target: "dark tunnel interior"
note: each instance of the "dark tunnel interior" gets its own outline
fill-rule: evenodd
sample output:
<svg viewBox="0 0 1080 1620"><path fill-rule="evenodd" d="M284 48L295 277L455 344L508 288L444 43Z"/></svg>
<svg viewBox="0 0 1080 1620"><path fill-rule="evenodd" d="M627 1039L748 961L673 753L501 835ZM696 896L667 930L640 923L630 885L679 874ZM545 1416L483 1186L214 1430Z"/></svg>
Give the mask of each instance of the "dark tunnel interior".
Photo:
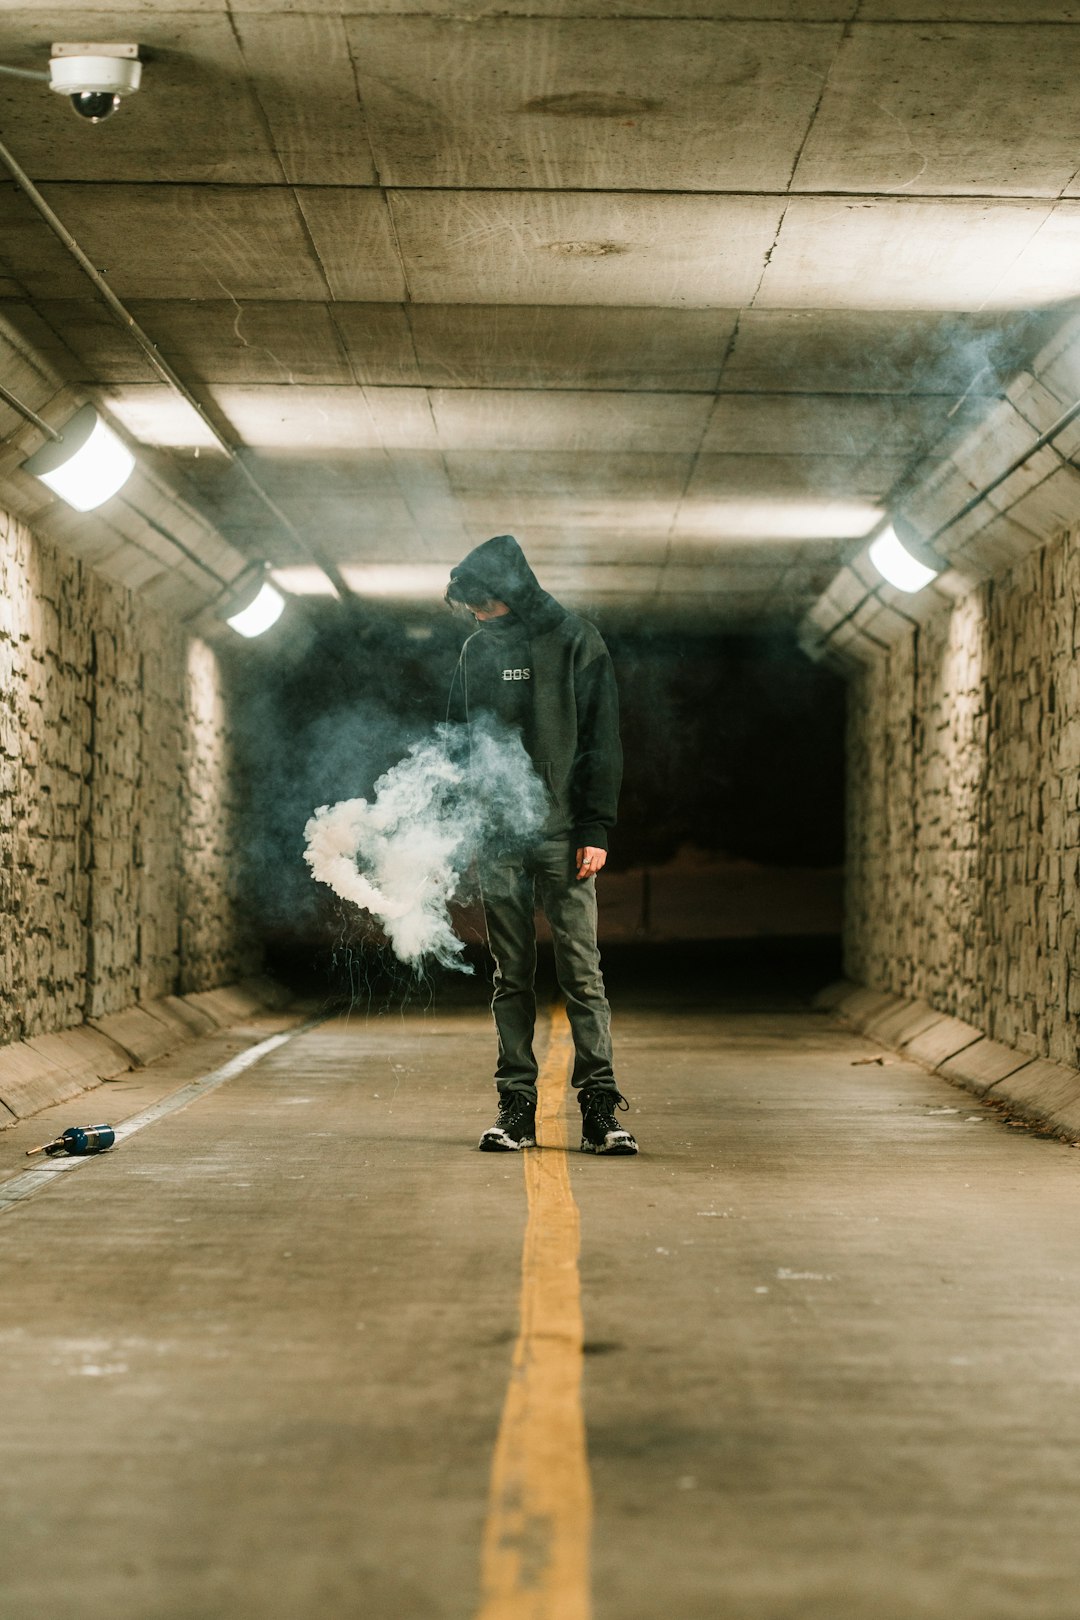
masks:
<svg viewBox="0 0 1080 1620"><path fill-rule="evenodd" d="M609 980L639 990L658 973L675 984L697 980L723 995L810 993L838 972L843 831L844 680L825 666L811 664L785 630L754 634L620 622L598 622L610 649L619 686L625 766L618 827L599 889L601 941ZM372 1006L470 993L458 974L426 967L420 980L396 963L369 918L314 881L303 859L305 822L318 805L371 795L377 779L443 719L453 667L469 627L449 613L312 602L274 646L230 647L228 678L241 767L243 890L253 928L265 943L269 970L309 992ZM466 892L455 909L456 926L468 942L467 962L482 977L490 972L480 909Z"/></svg>

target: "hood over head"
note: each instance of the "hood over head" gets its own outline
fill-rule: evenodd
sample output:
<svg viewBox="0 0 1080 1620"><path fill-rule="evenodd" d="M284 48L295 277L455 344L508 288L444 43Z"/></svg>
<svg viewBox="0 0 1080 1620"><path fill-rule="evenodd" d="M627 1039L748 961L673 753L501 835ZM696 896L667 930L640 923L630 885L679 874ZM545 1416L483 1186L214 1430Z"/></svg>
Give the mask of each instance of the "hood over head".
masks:
<svg viewBox="0 0 1080 1620"><path fill-rule="evenodd" d="M567 615L567 610L541 587L515 538L510 535L500 535L490 539L473 549L451 573L451 582L482 586L487 598L504 602L531 632L540 632L551 628Z"/></svg>

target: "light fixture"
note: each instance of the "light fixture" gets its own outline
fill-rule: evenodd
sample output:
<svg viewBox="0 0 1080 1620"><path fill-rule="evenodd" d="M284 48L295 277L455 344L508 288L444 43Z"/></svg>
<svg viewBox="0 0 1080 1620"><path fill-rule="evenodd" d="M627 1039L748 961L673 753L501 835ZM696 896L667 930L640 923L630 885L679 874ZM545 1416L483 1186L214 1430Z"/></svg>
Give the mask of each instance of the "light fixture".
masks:
<svg viewBox="0 0 1080 1620"><path fill-rule="evenodd" d="M447 571L445 565L397 563L342 564L341 573L349 589L358 596L400 599L422 597L440 601L445 588Z"/></svg>
<svg viewBox="0 0 1080 1620"><path fill-rule="evenodd" d="M273 583L287 595L312 596L328 596L337 598L340 594L333 582L322 568L314 565L290 565L272 568L270 577Z"/></svg>
<svg viewBox="0 0 1080 1620"><path fill-rule="evenodd" d="M117 492L127 480L136 463L130 450L103 420L91 403L78 410L60 433L23 463L23 469L35 476L77 511L86 512L95 509Z"/></svg>
<svg viewBox="0 0 1080 1620"><path fill-rule="evenodd" d="M230 627L244 637L253 638L262 634L277 622L284 608L285 598L270 582L267 576L268 565L261 562L239 576L241 580L250 572L251 576L246 584L234 589L220 611L221 616Z"/></svg>
<svg viewBox="0 0 1080 1620"><path fill-rule="evenodd" d="M884 579L896 588L906 593L914 593L922 589L941 573L945 565L943 560L924 542L911 525L901 518L895 517L870 545L868 553L870 561Z"/></svg>

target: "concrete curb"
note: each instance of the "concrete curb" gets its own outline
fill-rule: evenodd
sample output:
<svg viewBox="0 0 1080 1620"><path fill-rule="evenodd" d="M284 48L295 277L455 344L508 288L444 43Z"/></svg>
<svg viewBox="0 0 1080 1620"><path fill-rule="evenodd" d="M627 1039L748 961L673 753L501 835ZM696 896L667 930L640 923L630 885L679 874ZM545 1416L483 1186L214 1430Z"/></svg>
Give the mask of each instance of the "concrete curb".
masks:
<svg viewBox="0 0 1080 1620"><path fill-rule="evenodd" d="M1080 1070L1019 1051L990 1039L974 1026L934 1010L926 1003L869 990L845 979L828 986L814 999L814 1006L835 1016L866 1035L981 1097L1006 1103L1015 1114L1072 1140L1080 1135Z"/></svg>
<svg viewBox="0 0 1080 1620"><path fill-rule="evenodd" d="M235 984L181 996L169 996L94 1019L73 1028L31 1037L0 1048L0 1131L29 1116L169 1054L198 1037L243 1023L268 1010L281 1011L292 999L284 988L268 978L256 977Z"/></svg>

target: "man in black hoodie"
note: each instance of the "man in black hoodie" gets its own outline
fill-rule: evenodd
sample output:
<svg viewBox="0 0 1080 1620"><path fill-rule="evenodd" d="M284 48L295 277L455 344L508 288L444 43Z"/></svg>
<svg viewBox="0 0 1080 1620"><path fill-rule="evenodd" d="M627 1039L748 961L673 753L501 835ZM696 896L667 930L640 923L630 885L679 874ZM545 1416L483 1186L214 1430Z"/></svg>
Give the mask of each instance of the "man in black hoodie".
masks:
<svg viewBox="0 0 1080 1620"><path fill-rule="evenodd" d="M505 534L476 547L451 574L446 602L472 612L479 628L464 644L451 690L449 717L469 724L484 711L519 729L527 752L548 791L551 809L537 842L520 857L486 862L480 877L489 943L495 962L493 1012L498 1038L499 1119L480 1139L481 1151L505 1151L535 1145L537 1063L534 1054L536 941L534 915L537 897L551 927L559 985L564 997L576 1051L572 1081L582 1109L582 1151L623 1155L637 1153L635 1138L616 1121L615 1109L628 1107L614 1080L608 1007L597 948L595 878L606 862L609 829L615 822L622 767L617 694L610 657L598 632L543 591L515 539Z"/></svg>

